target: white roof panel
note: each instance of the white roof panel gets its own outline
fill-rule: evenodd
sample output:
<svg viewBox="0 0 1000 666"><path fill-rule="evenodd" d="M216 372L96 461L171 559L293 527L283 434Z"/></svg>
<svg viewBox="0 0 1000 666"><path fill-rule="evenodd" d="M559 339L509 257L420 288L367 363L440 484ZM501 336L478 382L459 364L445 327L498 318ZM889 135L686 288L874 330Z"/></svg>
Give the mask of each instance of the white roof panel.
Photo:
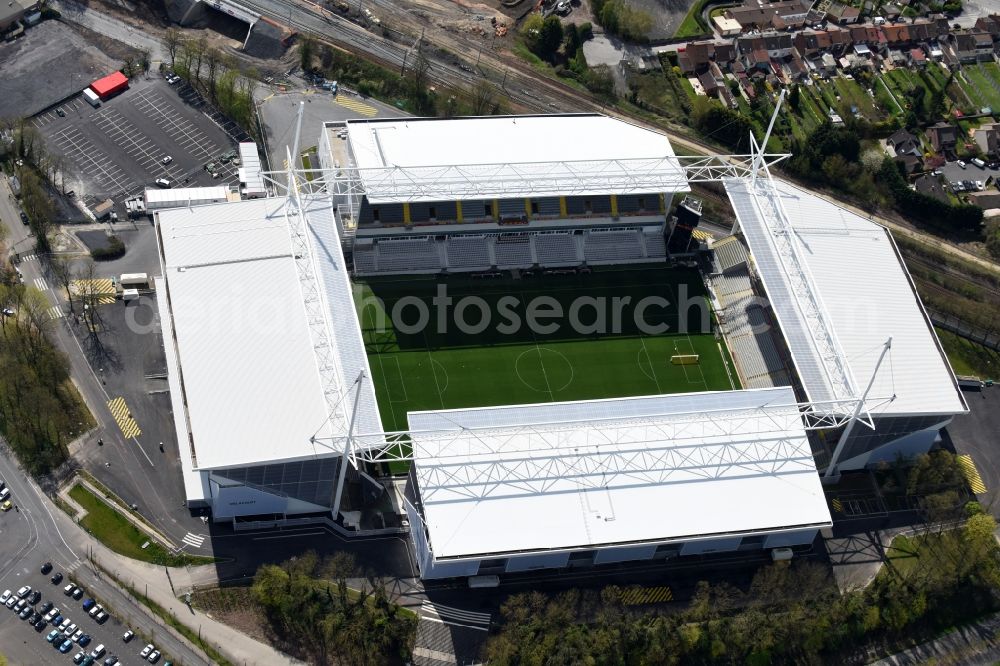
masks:
<svg viewBox="0 0 1000 666"><path fill-rule="evenodd" d="M873 414L897 415L914 414L958 414L967 410L950 368L890 235L886 228L782 180L773 181L791 225L796 254L805 264L857 384L863 392L872 374L885 341L891 336L893 346L875 381L869 397L895 399L869 405ZM806 322L790 304L788 277L775 257L769 231L743 183L731 180L726 185L758 270L791 351L804 386L813 401L830 394L815 348L810 348Z"/></svg>
<svg viewBox="0 0 1000 666"><path fill-rule="evenodd" d="M412 412L408 415L414 443L414 470L431 547L436 558L455 558L524 551L588 547L609 544L695 539L737 533L759 533L830 525L830 515L791 388L673 395L430 412ZM690 412L715 411L714 419L694 418Z"/></svg>
<svg viewBox="0 0 1000 666"><path fill-rule="evenodd" d="M666 135L619 120L595 114L478 117L451 119L400 119L348 120L347 125L349 148L370 202L421 201L526 196L556 196L568 194L665 193L690 191L685 176ZM404 175L392 168L406 169Z"/></svg>
<svg viewBox="0 0 1000 666"><path fill-rule="evenodd" d="M286 223L283 199L259 199L158 212L158 218L171 317L164 319L165 339L174 339L185 399L174 407L186 406L194 453L193 466L201 470L331 455L330 447L309 441L341 433L330 433L325 400ZM324 203L306 202L308 222L322 229L323 247L317 250L315 259L327 298L338 299L328 310L343 311L343 302L352 302L328 199ZM331 325L338 358L354 376L366 368L360 329L356 326ZM361 392L360 422L378 432L378 412L370 380Z"/></svg>
<svg viewBox="0 0 1000 666"><path fill-rule="evenodd" d="M229 188L225 186L212 186L208 187L180 188L171 189L147 188L143 194L147 203L174 203L180 206L186 205L189 201L196 203L202 203L207 201L224 202L228 200Z"/></svg>

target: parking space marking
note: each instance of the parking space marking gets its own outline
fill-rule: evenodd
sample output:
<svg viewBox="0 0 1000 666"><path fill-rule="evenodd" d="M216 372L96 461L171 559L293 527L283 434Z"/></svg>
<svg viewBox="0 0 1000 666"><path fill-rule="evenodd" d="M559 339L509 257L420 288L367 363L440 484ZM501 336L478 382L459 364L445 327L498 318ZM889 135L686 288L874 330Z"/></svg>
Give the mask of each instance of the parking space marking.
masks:
<svg viewBox="0 0 1000 666"><path fill-rule="evenodd" d="M371 117L377 114L377 109L374 107L363 102L338 94L334 100L335 103L365 116Z"/></svg>
<svg viewBox="0 0 1000 666"><path fill-rule="evenodd" d="M162 159L166 156L165 152L158 148L151 138L139 130L116 110L112 109L107 109L94 115L93 123L110 138L128 155L134 159L150 173L164 173L168 176L175 179L179 177L179 173L174 173L171 168L162 163Z"/></svg>
<svg viewBox="0 0 1000 666"><path fill-rule="evenodd" d="M193 547L201 547L206 538L206 537L202 535L198 535L188 532L183 538L182 540L184 543Z"/></svg>
<svg viewBox="0 0 1000 666"><path fill-rule="evenodd" d="M62 152L79 166L82 172L89 174L96 179L99 185L109 191L113 191L117 193L129 191L137 185L123 169L111 160L88 140L74 126L70 126L53 135L53 140Z"/></svg>
<svg viewBox="0 0 1000 666"><path fill-rule="evenodd" d="M124 398L120 397L112 399L108 402L108 406L117 424L126 438L134 438L141 434L141 430L136 422L133 418L125 402Z"/></svg>
<svg viewBox="0 0 1000 666"><path fill-rule="evenodd" d="M197 128L192 122L174 113L169 113L170 106L159 93L146 90L133 97L132 104L150 118L174 140L179 146L199 159L208 159L220 151L215 143L209 139L205 133Z"/></svg>

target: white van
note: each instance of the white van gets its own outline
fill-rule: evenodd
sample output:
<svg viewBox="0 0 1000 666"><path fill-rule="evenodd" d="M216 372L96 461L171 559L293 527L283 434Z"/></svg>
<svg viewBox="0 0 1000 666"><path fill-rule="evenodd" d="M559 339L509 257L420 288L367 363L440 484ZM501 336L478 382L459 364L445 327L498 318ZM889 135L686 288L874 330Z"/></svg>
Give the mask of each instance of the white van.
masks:
<svg viewBox="0 0 1000 666"><path fill-rule="evenodd" d="M982 169L985 168L986 164L983 159L977 158L972 158L971 163L978 167Z"/></svg>

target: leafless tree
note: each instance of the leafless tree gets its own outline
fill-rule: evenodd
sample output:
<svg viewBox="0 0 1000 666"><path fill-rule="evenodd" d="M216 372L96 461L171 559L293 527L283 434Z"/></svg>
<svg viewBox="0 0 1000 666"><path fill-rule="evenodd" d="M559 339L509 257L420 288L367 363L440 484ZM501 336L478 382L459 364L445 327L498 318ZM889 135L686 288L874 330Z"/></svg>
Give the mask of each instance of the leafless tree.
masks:
<svg viewBox="0 0 1000 666"><path fill-rule="evenodd" d="M217 79L219 72L219 67L222 59L220 51L214 47L209 47L205 53L205 60L207 68L208 80L208 87L210 98L214 103L216 100L216 89Z"/></svg>
<svg viewBox="0 0 1000 666"><path fill-rule="evenodd" d="M176 56L183 40L181 34L176 28L168 28L165 33L164 38L164 43L167 49L170 59L171 67L175 66Z"/></svg>
<svg viewBox="0 0 1000 666"><path fill-rule="evenodd" d="M75 313L74 300L73 301L74 291L73 287L74 279L74 275L73 266L74 262L72 258L64 255L51 255L51 260L48 264L48 268L55 282L65 290L71 313Z"/></svg>

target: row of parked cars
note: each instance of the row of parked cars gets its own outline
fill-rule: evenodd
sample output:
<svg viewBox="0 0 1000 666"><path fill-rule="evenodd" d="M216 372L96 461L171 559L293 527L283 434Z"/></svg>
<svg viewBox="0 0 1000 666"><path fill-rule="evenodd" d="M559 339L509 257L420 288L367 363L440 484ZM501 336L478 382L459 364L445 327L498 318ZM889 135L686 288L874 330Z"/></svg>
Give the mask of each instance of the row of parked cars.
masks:
<svg viewBox="0 0 1000 666"><path fill-rule="evenodd" d="M92 637L74 622L50 600L35 608L42 599L42 593L26 585L13 592L9 589L0 594L0 603L16 612L21 619L27 621L39 632L51 626L45 640L61 653L67 653L75 647L86 648L92 641ZM73 657L73 663L82 666L92 666L107 653L105 645L99 644L88 653L80 649ZM99 624L104 624L111 616L91 597L82 602L82 610ZM139 654L143 658L154 665L162 656L153 644L147 644ZM79 601L84 595L83 589L71 582L62 588L64 595ZM120 664L118 657L112 654L103 659L103 666L115 666ZM63 579L63 573L56 572L50 579L52 585L59 585ZM134 637L134 632L128 629L122 637L124 643L129 643ZM47 575L52 571L52 564L46 561L41 568L41 573ZM173 666L169 661L162 666Z"/></svg>

